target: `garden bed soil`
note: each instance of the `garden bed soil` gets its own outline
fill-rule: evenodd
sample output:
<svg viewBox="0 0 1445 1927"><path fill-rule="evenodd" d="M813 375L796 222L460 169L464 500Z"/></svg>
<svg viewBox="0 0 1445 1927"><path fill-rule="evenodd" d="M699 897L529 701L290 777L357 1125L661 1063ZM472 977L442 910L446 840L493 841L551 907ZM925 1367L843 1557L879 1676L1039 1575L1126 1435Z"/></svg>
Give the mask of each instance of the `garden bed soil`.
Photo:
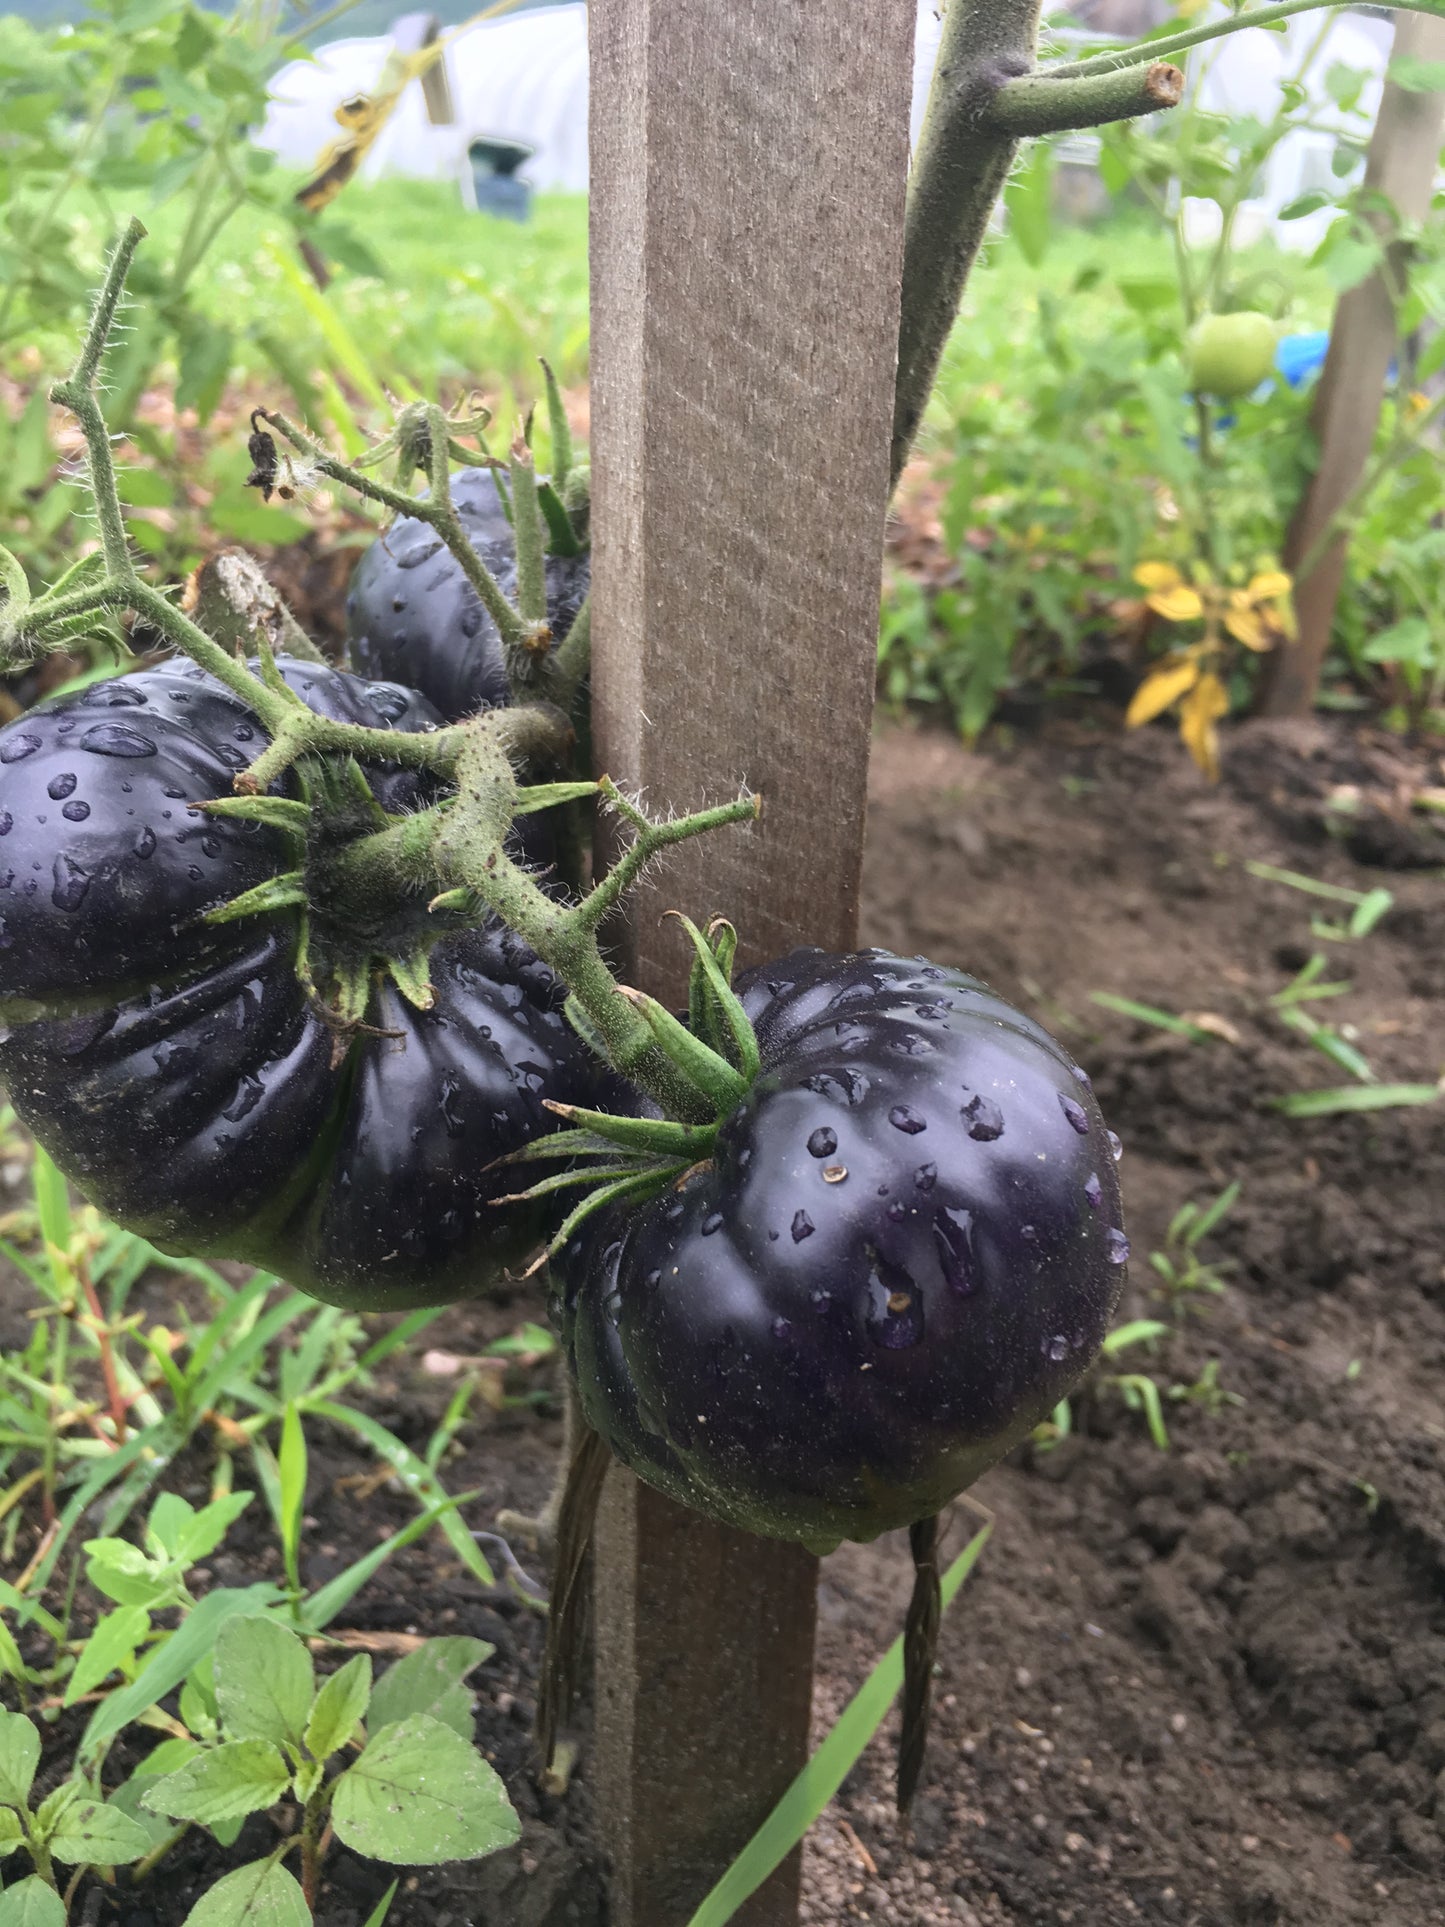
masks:
<svg viewBox="0 0 1445 1927"><path fill-rule="evenodd" d="M890 1720L812 1834L804 1860L805 1921L919 1927L1244 1927L1425 1927L1445 1922L1445 1308L1445 1106L1295 1122L1268 1108L1271 1096L1347 1081L1265 1004L1317 947L1356 988L1319 1011L1345 1024L1382 1079L1430 1081L1445 1064L1445 841L1410 801L1442 778L1437 760L1333 723L1233 731L1221 787L1204 785L1164 727L1131 737L1069 729L979 755L932 731L885 729L875 752L864 914L867 939L973 969L1066 1036L1125 1142L1125 1201L1135 1256L1123 1315L1171 1317L1175 1335L1124 1363L1158 1379L1171 1443L1164 1453L1108 1383L1077 1403L1074 1434L1050 1451L1025 1450L975 1490L997 1520L991 1544L943 1627L935 1727L910 1834L900 1831L889 1801L896 1724ZM602 1858L591 1823L588 1749L562 1799L534 1790L527 1751L542 1622L509 1585L483 1590L437 1534L405 1550L357 1600L348 1617L357 1634L474 1633L497 1647L478 1675L478 1741L503 1774L525 1822L521 1846L477 1866L403 1874L392 1927L603 1927ZM897 1537L838 1552L822 1566L816 1716L820 1737L900 1625L910 1579L905 1545ZM411 1515L395 1483L357 1487L375 1464L338 1433L313 1430L305 1579L316 1585ZM481 1488L472 1522L541 1502L558 1433L555 1415L525 1404L469 1422L443 1469L450 1489ZM1160 1308L1148 1260L1180 1203L1209 1200L1236 1178L1243 1195L1205 1253L1233 1263L1224 1291L1184 1314ZM1317 943L1309 919L1337 908L1247 873L1246 858L1397 896L1394 909L1362 943ZM145 1896L97 1889L85 1919L173 1927L224 1863L183 1845ZM365 1405L412 1445L423 1445L456 1383L416 1357L390 1360ZM328 1927L359 1927L391 1876L344 1851L331 1859L318 1917ZM466 1355L540 1306L525 1299L445 1313L423 1345ZM279 1575L279 1557L257 1504L209 1566L214 1584ZM1210 1039L1192 1043L1091 1005L1096 989L1203 1017ZM1214 1362L1226 1403L1168 1398ZM177 1482L201 1499L210 1469L197 1451ZM949 1526L951 1549L977 1524L962 1505Z"/></svg>

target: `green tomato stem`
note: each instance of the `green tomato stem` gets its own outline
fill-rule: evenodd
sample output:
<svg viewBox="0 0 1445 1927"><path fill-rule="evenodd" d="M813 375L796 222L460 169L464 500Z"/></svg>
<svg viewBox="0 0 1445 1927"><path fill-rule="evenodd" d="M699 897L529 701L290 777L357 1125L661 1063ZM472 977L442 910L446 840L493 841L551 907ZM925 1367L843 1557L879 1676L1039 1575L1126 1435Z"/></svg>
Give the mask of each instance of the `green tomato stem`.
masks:
<svg viewBox="0 0 1445 1927"><path fill-rule="evenodd" d="M451 552L495 624L505 646L521 648L526 643L527 627L475 550L451 504L449 482L445 497L415 497L370 477L331 456L321 443L279 411L261 410L257 413L309 460L321 474L360 495L392 510L395 514L421 520L433 528ZM435 478L438 462L446 472L447 452L444 426L433 450L429 473Z"/></svg>

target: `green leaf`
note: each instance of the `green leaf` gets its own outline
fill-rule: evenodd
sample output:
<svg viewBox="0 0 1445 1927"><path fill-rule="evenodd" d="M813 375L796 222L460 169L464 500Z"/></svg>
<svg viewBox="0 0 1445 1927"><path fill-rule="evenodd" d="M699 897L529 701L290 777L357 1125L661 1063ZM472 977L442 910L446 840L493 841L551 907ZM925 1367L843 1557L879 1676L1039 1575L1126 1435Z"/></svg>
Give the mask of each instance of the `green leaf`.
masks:
<svg viewBox="0 0 1445 1927"><path fill-rule="evenodd" d="M26 1805L40 1757L41 1741L39 1731L26 1716L0 1708L0 1804L18 1807Z"/></svg>
<svg viewBox="0 0 1445 1927"><path fill-rule="evenodd" d="M304 1736L306 1748L315 1760L324 1760L347 1742L366 1713L371 1695L371 1660L366 1654L358 1654L325 1681L316 1696Z"/></svg>
<svg viewBox="0 0 1445 1927"><path fill-rule="evenodd" d="M1391 60L1388 71L1388 79L1406 91L1424 93L1445 91L1445 62L1428 60L1408 55L1400 55Z"/></svg>
<svg viewBox="0 0 1445 1927"><path fill-rule="evenodd" d="M122 503L134 507L169 507L174 502L174 489L166 478L152 469L138 468L123 468L118 470L116 477L117 494Z"/></svg>
<svg viewBox="0 0 1445 1927"><path fill-rule="evenodd" d="M299 1411L294 1402L288 1402L283 1416L281 1441L278 1459L279 1479L279 1521L286 1574L293 1591L300 1592L299 1558L307 1472L307 1448Z"/></svg>
<svg viewBox="0 0 1445 1927"><path fill-rule="evenodd" d="M338 1616L374 1574L395 1552L419 1539L435 1523L454 1512L456 1507L480 1496L474 1491L447 1498L427 1510L362 1556L302 1603L299 1617L307 1633L320 1632Z"/></svg>
<svg viewBox="0 0 1445 1927"><path fill-rule="evenodd" d="M95 1710L82 1738L80 1750L83 1757L93 1756L120 1730L181 1684L192 1669L218 1642L219 1632L233 1616L255 1613L283 1597L278 1588L265 1582L242 1589L219 1588L207 1594L185 1617L170 1638L158 1647L131 1684L108 1696ZM309 1686L304 1704L309 1705Z"/></svg>
<svg viewBox="0 0 1445 1927"><path fill-rule="evenodd" d="M274 1860L255 1862L225 1876L200 1899L187 1916L183 1927L312 1927L312 1915L296 1879Z"/></svg>
<svg viewBox="0 0 1445 1927"><path fill-rule="evenodd" d="M1025 150L1026 159L1013 172L1006 186L1004 197L1010 232L1029 267L1036 267L1042 262L1049 242L1052 213L1053 151L1048 141L1034 141Z"/></svg>
<svg viewBox="0 0 1445 1927"><path fill-rule="evenodd" d="M66 1927L66 1912L58 1893L37 1876L30 1876L0 1895L0 1927Z"/></svg>
<svg viewBox="0 0 1445 1927"><path fill-rule="evenodd" d="M101 1801L82 1797L73 1800L65 1807L46 1844L54 1857L68 1865L114 1866L127 1864L140 1858L151 1848L148 1833L139 1823L120 1810Z"/></svg>
<svg viewBox="0 0 1445 1927"><path fill-rule="evenodd" d="M399 1879L394 1879L367 1919L364 1927L383 1927L399 1885Z"/></svg>
<svg viewBox="0 0 1445 1927"><path fill-rule="evenodd" d="M219 490L207 511L207 519L218 532L245 542L263 545L282 545L302 540L310 531L309 524L298 516L261 502L241 486Z"/></svg>
<svg viewBox="0 0 1445 1927"><path fill-rule="evenodd" d="M194 407L203 423L209 419L219 400L234 357L235 339L230 331L211 320L191 317L180 335L180 349L175 399L177 408Z"/></svg>
<svg viewBox="0 0 1445 1927"><path fill-rule="evenodd" d="M223 1727L230 1738L263 1739L277 1743L301 1741L314 1696L314 1676L311 1659L301 1639L274 1620L260 1615L232 1618L220 1630L215 1649L215 1691Z"/></svg>
<svg viewBox="0 0 1445 1927"><path fill-rule="evenodd" d="M275 1746L262 1740L234 1740L202 1752L174 1772L162 1776L142 1794L143 1805L170 1818L192 1820L207 1826L269 1808L279 1799L292 1778L287 1763Z"/></svg>
<svg viewBox="0 0 1445 1927"><path fill-rule="evenodd" d="M310 1408L315 1414L356 1432L396 1473L405 1487L421 1505L431 1508L445 1506L436 1521L467 1570L485 1586L496 1583L490 1568L470 1532L448 1502L448 1495L437 1477L419 1456L371 1416L338 1402L318 1399Z"/></svg>
<svg viewBox="0 0 1445 1927"><path fill-rule="evenodd" d="M121 1606L148 1606L166 1597L169 1588L158 1576L155 1562L130 1542L114 1538L103 1538L84 1542L84 1549L88 1555L86 1576L93 1586Z"/></svg>
<svg viewBox="0 0 1445 1927"><path fill-rule="evenodd" d="M24 1832L17 1812L8 1807L0 1807L0 1860L9 1854L24 1839Z"/></svg>
<svg viewBox="0 0 1445 1927"><path fill-rule="evenodd" d="M83 1646L66 1689L63 1703L68 1707L96 1687L114 1671L130 1672L137 1651L150 1629L150 1616L145 1606L120 1606L100 1618Z"/></svg>
<svg viewBox="0 0 1445 1927"><path fill-rule="evenodd" d="M245 1491L234 1491L211 1502L194 1515L186 1525L175 1547L175 1557L183 1567L188 1568L205 1558L221 1544L231 1527L250 1503L254 1495Z"/></svg>
<svg viewBox="0 0 1445 1927"><path fill-rule="evenodd" d="M1092 992L1090 1000L1101 1007L1179 1036L1184 1036L1195 1042L1211 1042L1211 1033L1167 1011L1107 992Z"/></svg>
<svg viewBox="0 0 1445 1927"><path fill-rule="evenodd" d="M14 615L29 605L31 596L26 572L16 557L7 549L0 547L0 588L4 593L3 607L8 607Z"/></svg>
<svg viewBox="0 0 1445 1927"><path fill-rule="evenodd" d="M817 1819L885 1718L903 1680L903 1639L900 1634L851 1701L823 1743L783 1795L777 1806L692 1916L687 1927L724 1927L770 1874L785 1859ZM972 1570L990 1535L991 1527L985 1526L972 1538L945 1573L940 1586L945 1611Z"/></svg>
<svg viewBox="0 0 1445 1927"><path fill-rule="evenodd" d="M360 1853L402 1865L431 1865L453 1860L478 1858L514 1843L520 1835L520 1823L497 1774L466 1740L436 1719L419 1714L388 1727L368 1744L360 1759L336 1781L331 1812L336 1835Z"/></svg>
<svg viewBox="0 0 1445 1927"><path fill-rule="evenodd" d="M374 1689L368 1714L368 1728L373 1738L386 1726L422 1713L441 1722L469 1741L474 1734L473 1695L462 1683L468 1674L494 1654L495 1646L470 1636L456 1635L432 1639L388 1668Z"/></svg>
<svg viewBox="0 0 1445 1927"><path fill-rule="evenodd" d="M1308 1118L1350 1112L1361 1112L1428 1105L1440 1100L1443 1093L1440 1085L1399 1083L1366 1085L1302 1092L1269 1101L1269 1106L1293 1118Z"/></svg>

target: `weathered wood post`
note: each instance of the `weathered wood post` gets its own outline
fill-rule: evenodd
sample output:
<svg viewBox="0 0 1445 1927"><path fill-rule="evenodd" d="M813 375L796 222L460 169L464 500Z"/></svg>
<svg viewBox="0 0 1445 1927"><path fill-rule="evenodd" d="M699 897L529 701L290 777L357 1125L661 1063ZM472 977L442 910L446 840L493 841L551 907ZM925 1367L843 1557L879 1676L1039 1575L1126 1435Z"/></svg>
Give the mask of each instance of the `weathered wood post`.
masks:
<svg viewBox="0 0 1445 1927"><path fill-rule="evenodd" d="M594 708L598 766L658 805L692 806L750 783L766 800L762 825L689 845L633 907L626 974L656 994L685 1002L686 946L657 921L664 906L735 919L748 963L808 942L843 950L855 941L897 334L914 3L904 0L737 0L699 8L661 0L591 0L592 457L594 481ZM806 1758L816 1563L801 1550L708 1525L612 1468L603 1504L597 1557L597 1793L602 1839L612 1865L612 1927L681 1927ZM797 1919L796 1856L737 1917L755 1927Z"/></svg>
<svg viewBox="0 0 1445 1927"><path fill-rule="evenodd" d="M1347 528L1329 534L1361 482L1377 432L1390 362L1398 348L1396 303L1409 271L1409 247L1392 244L1382 267L1340 297L1311 418L1320 449L1317 468L1294 513L1285 544L1284 567L1296 576L1297 641L1265 658L1257 707L1266 716L1306 716L1312 709L1346 567L1350 536ZM1396 219L1417 223L1427 214L1437 172L1445 110L1445 95L1385 82L1367 159L1364 189L1388 202L1395 214L1369 216L1385 235L1393 231ZM1420 61L1439 62L1445 55L1445 22L1421 13L1398 14L1393 53Z"/></svg>

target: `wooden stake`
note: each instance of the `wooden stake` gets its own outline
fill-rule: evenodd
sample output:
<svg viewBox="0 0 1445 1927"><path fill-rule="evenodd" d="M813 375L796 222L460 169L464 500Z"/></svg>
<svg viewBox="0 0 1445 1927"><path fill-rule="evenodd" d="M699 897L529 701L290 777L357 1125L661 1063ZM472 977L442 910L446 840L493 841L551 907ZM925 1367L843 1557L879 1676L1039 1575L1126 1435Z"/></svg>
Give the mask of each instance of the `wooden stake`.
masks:
<svg viewBox="0 0 1445 1927"><path fill-rule="evenodd" d="M1265 659L1258 708L1266 716L1305 716L1312 710L1346 565L1349 537L1343 529L1321 552L1319 545L1361 481L1379 421L1388 366L1397 349L1395 298L1409 272L1406 250L1392 245L1385 266L1340 297L1311 418L1321 446L1318 467L1295 512L1285 545L1284 566L1293 574L1307 558L1317 558L1295 587L1298 640ZM1385 82L1366 165L1365 192L1385 198L1406 222L1422 220L1428 211L1440 153L1445 94L1410 91ZM1424 14L1399 13L1395 30L1394 55L1438 62L1445 58L1445 21Z"/></svg>
<svg viewBox="0 0 1445 1927"><path fill-rule="evenodd" d="M664 0L591 0L593 605L594 731L599 767L661 807L716 801L745 780L765 797L763 823L687 847L634 906L626 969L654 994L685 1001L686 947L661 909L727 913L740 928L746 964L808 942L839 950L855 943L896 347L914 4L906 0L740 0L698 8ZM598 1740L593 1778L612 1875L611 1927L681 1927L806 1757L816 1563L798 1549L719 1529L613 1471L604 1490L597 1559ZM778 1927L797 1918L796 1856L736 1918L749 1927Z"/></svg>

